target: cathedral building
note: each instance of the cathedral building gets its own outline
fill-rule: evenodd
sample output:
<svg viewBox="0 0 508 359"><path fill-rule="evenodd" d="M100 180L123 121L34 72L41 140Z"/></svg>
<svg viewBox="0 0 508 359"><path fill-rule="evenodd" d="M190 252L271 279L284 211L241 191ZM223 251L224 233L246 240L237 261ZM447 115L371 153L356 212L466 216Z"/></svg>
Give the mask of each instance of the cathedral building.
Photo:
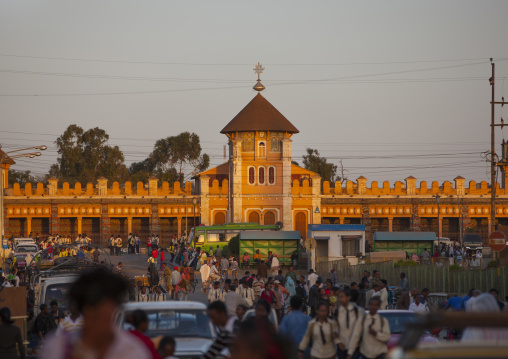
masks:
<svg viewBox="0 0 508 359"><path fill-rule="evenodd" d="M125 236L129 233L138 233L142 238L157 232L165 244L173 235L187 234L194 225L210 225L231 222L256 222L260 224L283 223L283 230L297 230L306 239L308 224L361 224L365 226L367 240L371 240L375 231L427 231L459 241L465 233L478 233L486 240L490 230L490 185L484 182L467 181L459 175L452 181L426 183L410 176L393 184L373 181L368 185L368 179L362 176L353 181L331 183L322 181L319 175L292 163L292 143L298 137L299 130L261 94L264 87L258 79L255 97L220 131L228 138L229 156L227 162L198 174L194 183L176 183L172 186L151 176L147 185L141 184L110 182L105 178L98 179L97 183L75 184L73 189L67 182L59 184L56 178L49 179L48 184L33 184L6 186L9 167L15 165L12 160L3 164L5 231L6 236L61 234L72 237L84 232L96 242L105 244L110 235ZM500 164L502 185L497 184L496 211L496 222L508 226L508 192L505 187L508 162L505 150Z"/></svg>

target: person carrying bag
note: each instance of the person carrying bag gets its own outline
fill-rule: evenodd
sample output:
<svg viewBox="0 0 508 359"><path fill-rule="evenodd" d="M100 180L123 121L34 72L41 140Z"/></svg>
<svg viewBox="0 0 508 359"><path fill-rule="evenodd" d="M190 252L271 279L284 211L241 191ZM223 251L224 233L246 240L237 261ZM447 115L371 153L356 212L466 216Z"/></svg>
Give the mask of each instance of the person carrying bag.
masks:
<svg viewBox="0 0 508 359"><path fill-rule="evenodd" d="M329 309L329 305L324 302L319 302L316 307L316 318L310 321L305 334L299 346L298 359L303 359L305 351L310 343L310 354L312 358L321 359L332 359L336 357L337 352L336 345L339 339L337 323L328 317Z"/></svg>

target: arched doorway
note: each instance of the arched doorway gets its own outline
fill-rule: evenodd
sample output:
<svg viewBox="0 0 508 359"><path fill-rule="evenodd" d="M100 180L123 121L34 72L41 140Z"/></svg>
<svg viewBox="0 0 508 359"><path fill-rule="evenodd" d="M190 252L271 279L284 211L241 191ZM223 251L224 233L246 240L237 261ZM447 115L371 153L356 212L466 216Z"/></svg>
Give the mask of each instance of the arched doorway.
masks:
<svg viewBox="0 0 508 359"><path fill-rule="evenodd" d="M275 223L275 216L274 212L270 211L264 214L264 225L274 225Z"/></svg>
<svg viewBox="0 0 508 359"><path fill-rule="evenodd" d="M214 224L219 225L221 225L225 223L225 214L221 212L215 213Z"/></svg>
<svg viewBox="0 0 508 359"><path fill-rule="evenodd" d="M260 217L258 212L250 212L249 216L249 220L248 221L252 223L260 223Z"/></svg>
<svg viewBox="0 0 508 359"><path fill-rule="evenodd" d="M295 230L300 232L301 236L304 240L306 240L307 232L307 224L306 213L302 212L298 212L295 217Z"/></svg>

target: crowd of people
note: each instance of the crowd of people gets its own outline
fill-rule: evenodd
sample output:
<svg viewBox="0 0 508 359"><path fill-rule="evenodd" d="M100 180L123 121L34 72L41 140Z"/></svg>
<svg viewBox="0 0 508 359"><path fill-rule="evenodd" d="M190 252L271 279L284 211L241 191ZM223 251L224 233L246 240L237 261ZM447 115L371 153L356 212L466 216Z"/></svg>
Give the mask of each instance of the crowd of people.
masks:
<svg viewBox="0 0 508 359"><path fill-rule="evenodd" d="M435 250L433 254L426 248L419 256L416 252L406 253L406 260L411 260L420 264L433 264L442 265L445 260L450 265L456 264L461 266L466 264L472 267L481 267L483 255L481 249L473 249L453 243L448 243L442 242L435 246Z"/></svg>

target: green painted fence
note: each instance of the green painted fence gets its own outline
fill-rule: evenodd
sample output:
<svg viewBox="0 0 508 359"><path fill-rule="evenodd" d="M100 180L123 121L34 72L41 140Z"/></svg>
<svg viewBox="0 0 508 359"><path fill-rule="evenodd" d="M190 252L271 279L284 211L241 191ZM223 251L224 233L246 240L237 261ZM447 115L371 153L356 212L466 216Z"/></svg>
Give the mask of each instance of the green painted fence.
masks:
<svg viewBox="0 0 508 359"><path fill-rule="evenodd" d="M508 267L490 268L471 270L450 270L449 266L423 265L404 267L394 267L393 261L355 265L349 265L346 259L334 261L318 263L316 270L319 275L324 279L329 279L331 268L336 268L338 279L340 283L360 282L364 269L371 273L375 270L379 270L381 274L381 278L387 280L389 285L398 286L400 281L400 273L404 272L409 281L410 288L416 288L420 290L423 288L429 288L431 292L437 292L452 293L463 295L473 288L486 292L495 287L500 293L500 299L503 300L508 293L506 287L508 283Z"/></svg>

